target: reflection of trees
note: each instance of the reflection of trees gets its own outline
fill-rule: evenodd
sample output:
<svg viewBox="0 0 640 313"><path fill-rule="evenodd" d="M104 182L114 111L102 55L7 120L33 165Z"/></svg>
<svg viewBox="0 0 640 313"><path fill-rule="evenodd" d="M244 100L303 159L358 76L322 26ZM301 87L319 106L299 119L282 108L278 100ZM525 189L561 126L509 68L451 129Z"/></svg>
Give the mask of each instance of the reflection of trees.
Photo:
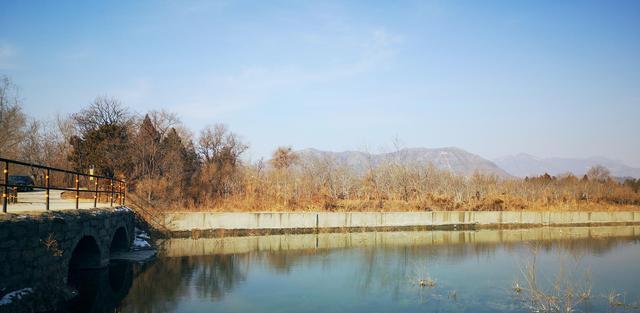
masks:
<svg viewBox="0 0 640 313"><path fill-rule="evenodd" d="M294 265L304 262L309 263L325 259L318 259L319 256L326 256L329 254L329 250L310 249L305 249L301 250L282 250L277 252L263 253L258 254L258 258L265 261L272 269L279 273L289 273Z"/></svg>
<svg viewBox="0 0 640 313"><path fill-rule="evenodd" d="M624 243L637 240L635 237L590 237L592 238L570 239L562 239L551 241L536 241L535 243L541 247L545 251L562 250L574 255L581 255L587 253L597 255L602 255Z"/></svg>
<svg viewBox="0 0 640 313"><path fill-rule="evenodd" d="M199 296L219 298L235 287L238 282L244 280L247 268L241 269L241 261L245 257L237 255L215 255L213 256L206 256L171 258L161 258L143 268L137 268L137 274L127 298L122 304L123 311L132 312L170 312L174 310L180 297L190 292L189 286L196 286Z"/></svg>
<svg viewBox="0 0 640 313"><path fill-rule="evenodd" d="M185 258L193 270L190 273L189 277L185 277L194 285L197 286L198 293L203 297L211 297L215 299L219 299L223 297L225 293L230 291L235 287L237 283L244 280L246 271L241 270L241 262L244 257L237 255L215 255L213 256L205 256Z"/></svg>
<svg viewBox="0 0 640 313"><path fill-rule="evenodd" d="M135 269L137 277L135 278L127 298L122 304L123 311L146 313L155 312L167 312L172 311L175 307L177 298L186 291L186 286L180 282L188 269L179 265L180 259L161 259L151 264Z"/></svg>

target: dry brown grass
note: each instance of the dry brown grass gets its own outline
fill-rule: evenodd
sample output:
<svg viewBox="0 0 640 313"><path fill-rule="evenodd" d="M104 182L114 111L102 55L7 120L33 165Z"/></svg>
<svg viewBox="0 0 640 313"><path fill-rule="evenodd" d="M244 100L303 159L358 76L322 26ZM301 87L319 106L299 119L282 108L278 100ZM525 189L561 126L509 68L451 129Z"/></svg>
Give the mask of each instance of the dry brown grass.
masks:
<svg viewBox="0 0 640 313"><path fill-rule="evenodd" d="M171 193L183 195L179 201L172 200L175 196L165 196L169 189L177 188L171 185L149 184L143 186L150 187L160 186L152 193L156 199L150 199L159 208L167 210L214 211L401 211L451 211L455 210L484 211L640 211L640 194L630 186L610 180L580 179L570 175L558 178L547 175L524 179L501 179L493 176L477 174L470 177L458 176L449 172L418 164L414 165L383 164L373 167L366 173L357 173L350 169L333 165L330 160L315 160L289 167L267 168L261 165L243 165L224 175L226 180L212 193L208 182L216 180L217 172L197 174L198 180L187 190Z"/></svg>
<svg viewBox="0 0 640 313"><path fill-rule="evenodd" d="M333 212L384 212L429 211L559 211L574 212L578 211L587 212L640 211L640 206L590 202L585 201L568 203L544 203L540 201L534 201L528 202L521 199L514 199L502 200L497 198L478 202L460 203L454 203L447 205L425 201L379 200L335 200L328 209L326 202L291 203L288 205L275 201L248 199L226 199L204 205L192 205L180 207L166 207L166 211L200 211L223 212L247 212L251 211L270 212L284 212L289 211L312 212L324 211Z"/></svg>

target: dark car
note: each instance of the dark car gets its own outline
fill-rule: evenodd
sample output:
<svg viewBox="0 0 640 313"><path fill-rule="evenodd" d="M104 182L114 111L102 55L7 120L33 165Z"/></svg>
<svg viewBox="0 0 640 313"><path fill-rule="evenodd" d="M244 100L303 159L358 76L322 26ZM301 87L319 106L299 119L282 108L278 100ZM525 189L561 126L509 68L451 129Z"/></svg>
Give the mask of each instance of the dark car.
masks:
<svg viewBox="0 0 640 313"><path fill-rule="evenodd" d="M10 175L8 178L8 184L11 185L15 186L18 192L33 191L33 186L35 185L34 181L30 176L24 175Z"/></svg>

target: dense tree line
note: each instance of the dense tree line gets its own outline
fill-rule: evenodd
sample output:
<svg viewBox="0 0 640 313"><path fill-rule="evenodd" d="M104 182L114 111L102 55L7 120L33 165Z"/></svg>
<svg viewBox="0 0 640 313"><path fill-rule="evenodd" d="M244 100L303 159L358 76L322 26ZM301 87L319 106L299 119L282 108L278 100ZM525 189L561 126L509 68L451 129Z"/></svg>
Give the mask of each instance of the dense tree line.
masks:
<svg viewBox="0 0 640 313"><path fill-rule="evenodd" d="M184 127L176 114L164 111L152 111L142 115L131 112L115 98L99 97L77 113L47 121L34 120L24 114L16 88L7 77L0 79L0 154L5 157L85 172L92 168L96 174L128 180L130 192L157 209L259 210L519 210L523 209L576 210L638 209L640 180L628 179L622 184L614 181L605 167L595 166L579 179L570 173L556 177L547 174L523 179L501 179L487 175L476 174L469 177L458 176L425 164L404 164L394 159L380 164L368 164L366 173L357 172L328 158L301 157L290 147L278 147L268 161L244 162L242 156L249 147L223 124L212 125L193 135Z"/></svg>

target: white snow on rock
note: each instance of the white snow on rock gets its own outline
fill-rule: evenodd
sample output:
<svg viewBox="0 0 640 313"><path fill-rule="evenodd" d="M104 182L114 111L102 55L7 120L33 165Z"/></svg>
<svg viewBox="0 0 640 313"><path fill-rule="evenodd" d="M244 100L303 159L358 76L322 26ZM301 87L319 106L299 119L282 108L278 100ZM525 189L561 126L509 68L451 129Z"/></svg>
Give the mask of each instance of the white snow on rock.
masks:
<svg viewBox="0 0 640 313"><path fill-rule="evenodd" d="M134 249L142 249L151 248L151 246L148 241L152 238L147 233L140 229L136 228L134 229L135 237L132 247Z"/></svg>
<svg viewBox="0 0 640 313"><path fill-rule="evenodd" d="M150 236L145 232L137 228L135 228L136 237L139 238L147 240L151 239L150 238Z"/></svg>
<svg viewBox="0 0 640 313"><path fill-rule="evenodd" d="M126 206L119 206L115 208L114 207L114 211L132 211L131 209Z"/></svg>
<svg viewBox="0 0 640 313"><path fill-rule="evenodd" d="M133 247L136 248L147 248L151 247L149 243L145 240L140 238L135 238L133 243Z"/></svg>
<svg viewBox="0 0 640 313"><path fill-rule="evenodd" d="M19 290L13 291L3 296L0 300L0 306L7 305L12 303L33 292L32 288L24 288Z"/></svg>

